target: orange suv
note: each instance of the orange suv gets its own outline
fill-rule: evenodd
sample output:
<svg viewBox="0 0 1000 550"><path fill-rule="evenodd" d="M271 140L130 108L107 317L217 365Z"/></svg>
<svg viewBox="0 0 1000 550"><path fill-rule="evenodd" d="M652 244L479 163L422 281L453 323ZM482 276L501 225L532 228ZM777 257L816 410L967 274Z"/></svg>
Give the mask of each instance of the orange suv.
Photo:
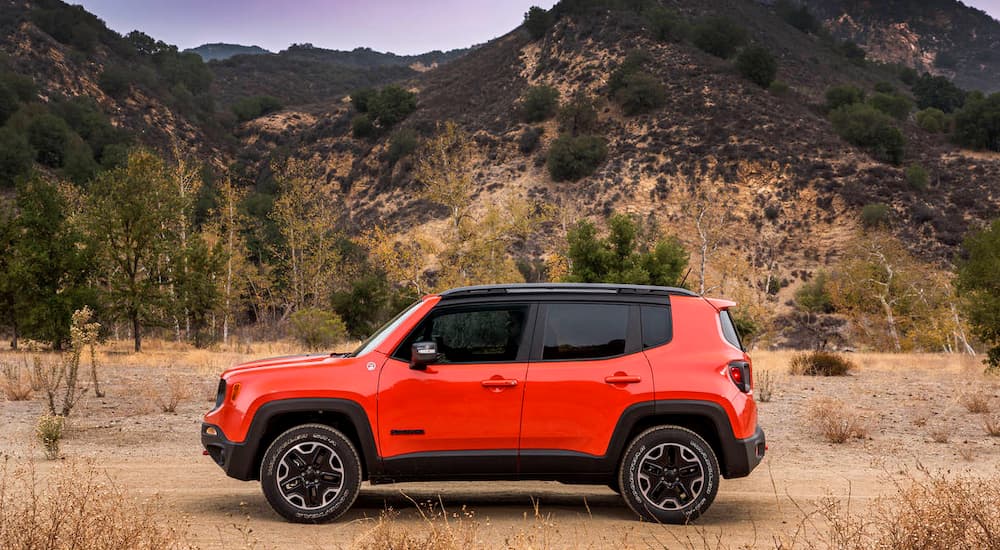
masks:
<svg viewBox="0 0 1000 550"><path fill-rule="evenodd" d="M229 476L242 480L259 479L266 498L277 513L294 522L326 522L343 514L354 503L364 479L373 484L436 480L550 480L580 484L605 484L618 492L642 520L682 524L699 516L712 504L721 479L746 476L764 458L765 438L757 423L750 358L745 354L728 310L733 302L704 298L683 289L632 285L578 284L519 284L459 288L422 298L377 331L353 353L292 356L245 363L226 371L220 379L216 407L205 415L200 435L207 452Z"/></svg>

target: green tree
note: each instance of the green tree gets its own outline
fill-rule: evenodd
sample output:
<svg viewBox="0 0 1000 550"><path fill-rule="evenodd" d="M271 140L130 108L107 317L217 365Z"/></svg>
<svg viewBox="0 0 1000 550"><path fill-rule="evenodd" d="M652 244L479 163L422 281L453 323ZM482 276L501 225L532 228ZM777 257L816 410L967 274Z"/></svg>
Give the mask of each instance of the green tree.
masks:
<svg viewBox="0 0 1000 550"><path fill-rule="evenodd" d="M15 217L12 207L5 202L0 202L0 327L6 327L10 329L12 334L11 347L17 349L19 334L15 309L16 300L19 290L15 275L14 247L17 240L17 233L15 225Z"/></svg>
<svg viewBox="0 0 1000 550"><path fill-rule="evenodd" d="M170 308L169 261L177 252L176 220L181 217L183 205L164 162L151 151L137 150L129 153L127 165L100 173L91 184L86 210L87 225L90 233L100 245L102 277L106 282L106 301L113 314L128 321L131 325L135 352L141 351L143 326L162 322Z"/></svg>
<svg viewBox="0 0 1000 550"><path fill-rule="evenodd" d="M398 161L414 152L419 145L419 137L416 131L411 129L401 129L393 134L390 139L386 157L390 165L394 165Z"/></svg>
<svg viewBox="0 0 1000 550"><path fill-rule="evenodd" d="M863 102L864 100L864 91L857 87L852 85L841 85L832 87L827 90L825 95L826 101L826 108L831 111L835 110L841 107Z"/></svg>
<svg viewBox="0 0 1000 550"><path fill-rule="evenodd" d="M208 326L212 315L219 307L223 296L218 284L223 275L226 262L226 256L221 244L210 248L202 235L198 234L189 239L177 260L185 269L177 269L174 278L174 293L177 298L173 308L184 314L197 347L204 347L210 340L205 330Z"/></svg>
<svg viewBox="0 0 1000 550"><path fill-rule="evenodd" d="M969 97L962 109L955 113L955 131L954 136L955 142L964 147L1000 151L1000 93L995 93L985 97L977 93L972 93Z"/></svg>
<svg viewBox="0 0 1000 550"><path fill-rule="evenodd" d="M548 155L547 164L548 170L553 180L558 181L576 181L592 173L605 159L607 155L607 146L603 137L588 135L574 137L570 135L562 135L551 144Z"/></svg>
<svg viewBox="0 0 1000 550"><path fill-rule="evenodd" d="M866 51L856 43L850 40L846 40L838 46L839 52L854 64L862 65L866 58Z"/></svg>
<svg viewBox="0 0 1000 550"><path fill-rule="evenodd" d="M14 311L19 334L35 340L51 342L58 350L70 339L70 321L74 311L86 305L95 305L96 297L89 283L94 263L93 250L72 216L69 205L55 184L36 176L19 185L16 203L18 214L14 223L15 237L12 249L10 283L14 292Z"/></svg>
<svg viewBox="0 0 1000 550"><path fill-rule="evenodd" d="M758 46L752 46L742 51L736 59L736 65L737 69L743 77L760 86L766 88L773 82L777 75L778 66L777 61L771 53L766 48Z"/></svg>
<svg viewBox="0 0 1000 550"><path fill-rule="evenodd" d="M902 133L893 123L891 118L867 104L853 104L833 110L830 114L830 119L836 132L843 138L849 142L865 149L877 160L898 164L902 162L905 150L905 139Z"/></svg>
<svg viewBox="0 0 1000 550"><path fill-rule="evenodd" d="M631 116L651 111L662 106L666 99L666 92L660 80L653 75L643 72L635 72L624 76L622 87L615 92L615 99L622 107L623 112L627 115Z"/></svg>
<svg viewBox="0 0 1000 550"><path fill-rule="evenodd" d="M686 34L687 26L686 22L680 14L675 10L659 6L654 6L644 12L647 20L650 31L654 39L663 42L679 42L683 40Z"/></svg>
<svg viewBox="0 0 1000 550"><path fill-rule="evenodd" d="M36 152L36 160L43 165L54 168L58 168L62 166L65 158L66 150L69 144L71 130L63 119L48 113L43 113L32 118L27 127L27 136L30 144Z"/></svg>
<svg viewBox="0 0 1000 550"><path fill-rule="evenodd" d="M35 157L35 153L28 143L23 134L8 127L2 127L0 131L0 188L13 188L19 176L27 174L31 168Z"/></svg>
<svg viewBox="0 0 1000 550"><path fill-rule="evenodd" d="M949 116L939 109L931 107L918 111L915 116L916 123L922 129L930 133L948 133L950 124Z"/></svg>
<svg viewBox="0 0 1000 550"><path fill-rule="evenodd" d="M391 85L384 88L376 95L370 98L367 105L369 114L374 122L384 129L391 127L400 122L416 110L417 106L415 94L398 85Z"/></svg>
<svg viewBox="0 0 1000 550"><path fill-rule="evenodd" d="M328 349L344 340L347 334L345 323L337 314L314 308L308 308L296 312L291 315L291 331L294 337L312 350Z"/></svg>
<svg viewBox="0 0 1000 550"><path fill-rule="evenodd" d="M370 88L357 90L351 93L350 98L353 107L360 113L367 113L369 109L369 105L371 101L377 94L377 90Z"/></svg>
<svg viewBox="0 0 1000 550"><path fill-rule="evenodd" d="M981 231L974 232L967 237L963 245L968 258L959 264L956 286L962 301L962 308L976 335L989 346L987 361L987 369L994 372L1000 371L1000 277L996 274L1000 273L1000 218Z"/></svg>
<svg viewBox="0 0 1000 550"><path fill-rule="evenodd" d="M695 25L693 32L693 43L700 49L717 57L727 59L733 56L739 47L747 41L747 30L728 17L722 16L712 16L704 19Z"/></svg>
<svg viewBox="0 0 1000 550"><path fill-rule="evenodd" d="M525 28L531 37L536 40L544 36L547 31L551 26L553 22L552 14L548 11L537 6L531 6L525 14L523 23Z"/></svg>
<svg viewBox="0 0 1000 550"><path fill-rule="evenodd" d="M571 282L597 282L677 286L683 276L688 264L689 255L679 240L672 236L655 240L643 238L642 229L636 221L624 214L615 214L608 221L609 230L607 236L600 237L594 224L587 220L581 221L568 234L568 256L571 265L567 280Z"/></svg>
<svg viewBox="0 0 1000 550"><path fill-rule="evenodd" d="M19 99L15 91L11 90L3 81L0 81L0 126L3 126L7 121L18 109L20 105Z"/></svg>
<svg viewBox="0 0 1000 550"><path fill-rule="evenodd" d="M913 84L912 89L919 109L936 108L946 113L950 113L961 107L965 101L966 93L944 76L935 76L925 73Z"/></svg>
<svg viewBox="0 0 1000 550"><path fill-rule="evenodd" d="M560 108L557 118L559 122L559 131L575 136L591 133L597 130L598 114L592 98L583 92L577 94Z"/></svg>
<svg viewBox="0 0 1000 550"><path fill-rule="evenodd" d="M522 100L521 110L524 120L529 123L541 122L550 118L556 114L559 106L559 91L552 86L544 85L533 86L528 88Z"/></svg>
<svg viewBox="0 0 1000 550"><path fill-rule="evenodd" d="M902 95L895 93L884 93L880 92L873 95L868 101L871 106L880 111L893 117L898 120L905 120L913 108L913 102L908 98Z"/></svg>
<svg viewBox="0 0 1000 550"><path fill-rule="evenodd" d="M915 190L922 191L926 189L929 183L929 175L926 169L922 166L918 164L913 164L907 167L905 174L908 185Z"/></svg>
<svg viewBox="0 0 1000 550"><path fill-rule="evenodd" d="M862 210L861 217L863 226L867 229L872 229L887 226L889 222L889 218L890 210L889 206L883 203L871 203L865 205Z"/></svg>
<svg viewBox="0 0 1000 550"><path fill-rule="evenodd" d="M469 209L474 188L472 165L474 158L474 146L471 136L463 130L453 121L448 121L438 128L438 133L423 144L419 156L414 175L416 181L422 185L421 196L428 201L447 207L451 215L452 228L457 229Z"/></svg>
<svg viewBox="0 0 1000 550"><path fill-rule="evenodd" d="M367 114L358 114L352 118L351 123L352 133L353 137L360 139L366 139L374 136L376 132L376 129L370 118Z"/></svg>

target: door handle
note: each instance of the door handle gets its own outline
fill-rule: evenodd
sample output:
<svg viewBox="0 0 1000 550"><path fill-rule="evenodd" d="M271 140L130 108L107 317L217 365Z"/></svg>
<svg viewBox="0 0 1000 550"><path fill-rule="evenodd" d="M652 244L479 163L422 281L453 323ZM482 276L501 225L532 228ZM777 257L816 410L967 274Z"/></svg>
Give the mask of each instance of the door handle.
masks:
<svg viewBox="0 0 1000 550"><path fill-rule="evenodd" d="M508 388L517 386L518 382L516 379L489 379L481 381L481 386L489 388Z"/></svg>
<svg viewBox="0 0 1000 550"><path fill-rule="evenodd" d="M614 375L605 377L605 382L609 384L626 384L637 383L641 382L641 377L634 375L629 375L622 373L617 373Z"/></svg>

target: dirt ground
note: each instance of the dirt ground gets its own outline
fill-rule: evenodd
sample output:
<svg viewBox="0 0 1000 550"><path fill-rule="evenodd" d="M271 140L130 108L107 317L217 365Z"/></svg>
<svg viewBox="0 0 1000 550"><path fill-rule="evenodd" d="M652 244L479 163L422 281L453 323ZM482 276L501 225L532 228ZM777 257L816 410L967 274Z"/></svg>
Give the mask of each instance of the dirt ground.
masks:
<svg viewBox="0 0 1000 550"><path fill-rule="evenodd" d="M638 522L619 497L607 488L540 482L418 483L361 488L361 495L349 514L336 523L316 526L288 524L271 511L257 484L229 479L202 451L199 440L200 417L211 405L218 374L232 362L288 351L268 347L237 353L174 350L165 346L135 356L109 349L101 354L101 376L108 395L100 399L88 394L75 410L62 446L62 461L90 460L131 493L140 497L159 495L167 517L186 525L185 543L201 548L282 548L286 547L325 548L376 547L375 538L387 528L418 534L437 529L451 529L473 546L531 548L630 548L667 547L724 548L793 546L823 530L821 518L810 514L829 496L862 508L881 495L892 495L896 482L916 473L918 468L977 476L995 476L1000 469L1000 438L987 435L984 420L1000 413L1000 378L983 376L980 359L960 356L850 354L860 368L848 377L824 378L787 375L788 352L752 353L758 383L766 370L773 381L773 400L759 404L760 422L767 434L770 451L761 466L747 478L723 481L713 507L693 526L664 526ZM34 440L34 423L45 407L41 394L27 401L0 401L0 453L18 462L32 461L42 475L53 467ZM869 435L836 445L825 441L808 422L817 397L836 397L860 415ZM974 393L989 400L990 413L970 413L964 403ZM172 388L185 397L173 413L163 413L159 404ZM0 360L20 360L10 352L0 354Z"/></svg>

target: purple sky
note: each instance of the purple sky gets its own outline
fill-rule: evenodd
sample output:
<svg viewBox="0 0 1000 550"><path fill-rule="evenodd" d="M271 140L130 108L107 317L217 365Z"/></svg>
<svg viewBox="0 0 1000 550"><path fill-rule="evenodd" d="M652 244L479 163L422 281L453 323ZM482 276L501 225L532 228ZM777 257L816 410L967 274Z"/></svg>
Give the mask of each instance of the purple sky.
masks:
<svg viewBox="0 0 1000 550"><path fill-rule="evenodd" d="M402 54L415 54L437 49L444 50L467 47L507 33L522 22L524 14L532 4L550 8L556 0L436 0L430 1L392 0L130 0L68 0L82 5L105 21L113 30L123 33L138 29L154 37L184 49L205 43L218 42L258 45L272 51L284 50L292 43L309 42L319 47L347 50L360 46Z"/></svg>
<svg viewBox="0 0 1000 550"><path fill-rule="evenodd" d="M309 42L319 47L348 50L360 46L402 54L415 54L436 49L445 50L464 47L483 42L506 33L521 23L525 11L532 5L550 8L556 0L207 0L68 0L81 3L85 8L101 17L110 27L123 34L136 29L184 49L211 42L225 42L260 46L273 51L284 49L293 42ZM965 4L978 7L1000 20L1000 0L965 0Z"/></svg>

